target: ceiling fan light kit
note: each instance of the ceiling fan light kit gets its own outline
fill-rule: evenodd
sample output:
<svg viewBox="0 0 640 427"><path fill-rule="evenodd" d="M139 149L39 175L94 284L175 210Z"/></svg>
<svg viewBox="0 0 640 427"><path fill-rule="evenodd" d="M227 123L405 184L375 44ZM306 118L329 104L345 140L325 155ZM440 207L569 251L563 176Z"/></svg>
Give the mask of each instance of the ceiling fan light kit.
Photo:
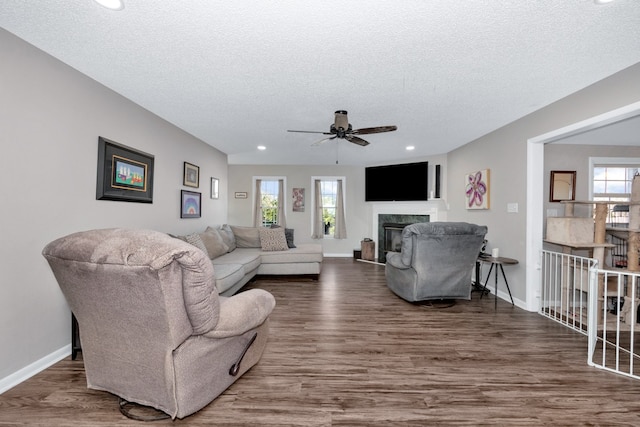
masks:
<svg viewBox="0 0 640 427"><path fill-rule="evenodd" d="M326 135L332 135L317 142L311 145L318 145L330 140L337 139L335 138L344 139L348 141L361 146L365 146L369 145L369 142L355 135L366 134L370 134L394 131L397 130L397 126L381 126L368 128L356 129L354 130L352 126L348 121L348 114L346 110L338 110L334 113L335 117L334 123L330 127L329 132L315 131L291 130L287 132L314 133Z"/></svg>

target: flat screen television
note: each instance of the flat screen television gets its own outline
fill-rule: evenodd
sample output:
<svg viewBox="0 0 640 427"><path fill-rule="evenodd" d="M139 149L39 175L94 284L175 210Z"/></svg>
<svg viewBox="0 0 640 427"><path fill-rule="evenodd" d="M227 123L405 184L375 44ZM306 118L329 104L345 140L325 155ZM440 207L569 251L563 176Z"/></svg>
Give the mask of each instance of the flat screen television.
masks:
<svg viewBox="0 0 640 427"><path fill-rule="evenodd" d="M428 200L429 193L428 188L428 162L417 162L419 163L398 164L370 167L365 167L365 201L369 202L384 201L424 201Z"/></svg>

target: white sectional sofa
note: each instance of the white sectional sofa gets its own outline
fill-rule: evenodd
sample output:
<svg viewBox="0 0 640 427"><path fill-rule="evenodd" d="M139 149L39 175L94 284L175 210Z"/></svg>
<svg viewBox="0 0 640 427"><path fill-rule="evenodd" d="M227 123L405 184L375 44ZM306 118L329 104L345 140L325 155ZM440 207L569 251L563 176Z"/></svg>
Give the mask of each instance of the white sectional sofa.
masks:
<svg viewBox="0 0 640 427"><path fill-rule="evenodd" d="M312 243L295 245L293 241L293 230L282 228L249 227L226 225L216 227L208 227L204 232L178 237L204 250L212 261L218 292L224 296L230 296L237 292L256 275L313 275L317 278L321 271L323 256L321 245Z"/></svg>

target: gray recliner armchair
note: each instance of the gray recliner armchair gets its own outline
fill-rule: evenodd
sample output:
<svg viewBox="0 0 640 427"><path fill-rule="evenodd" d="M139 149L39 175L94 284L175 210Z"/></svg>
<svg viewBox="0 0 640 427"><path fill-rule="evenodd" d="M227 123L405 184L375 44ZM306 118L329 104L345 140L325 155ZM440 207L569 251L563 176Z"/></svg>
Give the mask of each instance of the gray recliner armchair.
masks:
<svg viewBox="0 0 640 427"><path fill-rule="evenodd" d="M471 299L471 275L487 232L487 227L463 222L431 222L412 224L404 228L402 236L401 252L390 252L386 254L386 266L385 270L387 285L395 294L410 302L439 299Z"/></svg>
<svg viewBox="0 0 640 427"><path fill-rule="evenodd" d="M43 252L71 309L78 321L88 388L111 392L125 400L156 408L174 418L183 418L203 408L259 361L266 345L269 327L268 317L276 305L274 297L264 290L254 289L229 297L219 296L215 286L213 267L207 255L194 246L159 232L146 230L106 229L76 233L53 241L44 248Z"/></svg>

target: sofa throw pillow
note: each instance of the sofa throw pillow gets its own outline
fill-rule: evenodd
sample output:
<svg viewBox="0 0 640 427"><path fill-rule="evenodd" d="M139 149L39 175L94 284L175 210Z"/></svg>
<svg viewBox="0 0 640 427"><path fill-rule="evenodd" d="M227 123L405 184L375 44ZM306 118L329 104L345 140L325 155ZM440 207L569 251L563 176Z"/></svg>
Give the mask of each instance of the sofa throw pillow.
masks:
<svg viewBox="0 0 640 427"><path fill-rule="evenodd" d="M259 233L261 245L262 250L267 251L281 251L288 250L288 246L283 228L273 228L259 227Z"/></svg>
<svg viewBox="0 0 640 427"><path fill-rule="evenodd" d="M228 247L228 252L231 252L236 249L236 245L235 238L232 231L229 226L225 224L219 228L207 227L206 232L216 232L220 235L224 242Z"/></svg>
<svg viewBox="0 0 640 427"><path fill-rule="evenodd" d="M287 243L288 248L296 248L295 244L294 243L294 229L286 228L285 229L285 235ZM279 228L282 226L274 224L270 226L272 227L270 228Z"/></svg>
<svg viewBox="0 0 640 427"><path fill-rule="evenodd" d="M217 231L212 229L212 230L200 233L200 237L205 247L210 259L214 259L228 252L229 247L225 244L221 236Z"/></svg>
<svg viewBox="0 0 640 427"><path fill-rule="evenodd" d="M285 235L288 247L289 248L296 248L296 246L294 243L294 231L293 229L285 228Z"/></svg>
<svg viewBox="0 0 640 427"><path fill-rule="evenodd" d="M201 239L199 234L195 233L192 234L184 236L177 236L179 239L191 244L192 245L200 249L206 254L208 254L207 248L206 247Z"/></svg>
<svg viewBox="0 0 640 427"><path fill-rule="evenodd" d="M236 226L232 225L230 227L235 237L237 248L259 248L261 247L259 231L257 227Z"/></svg>
<svg viewBox="0 0 640 427"><path fill-rule="evenodd" d="M233 232L231 228L228 224L225 224L221 226L219 231L225 242L229 247L229 252L230 252L236 249L236 240Z"/></svg>

